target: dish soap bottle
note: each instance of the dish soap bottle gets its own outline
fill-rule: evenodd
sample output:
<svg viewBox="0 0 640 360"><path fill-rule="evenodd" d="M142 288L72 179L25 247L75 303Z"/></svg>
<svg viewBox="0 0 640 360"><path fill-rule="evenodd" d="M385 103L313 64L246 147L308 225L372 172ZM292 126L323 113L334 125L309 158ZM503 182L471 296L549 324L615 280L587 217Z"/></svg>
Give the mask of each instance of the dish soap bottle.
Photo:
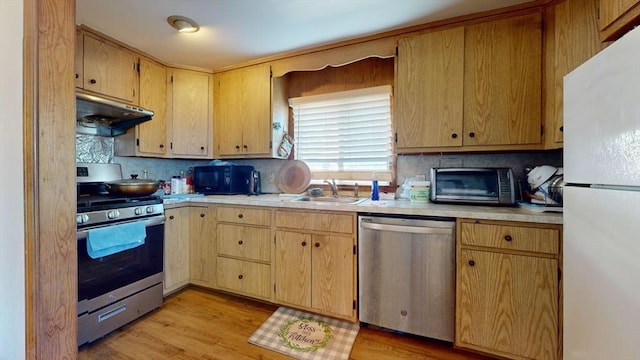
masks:
<svg viewBox="0 0 640 360"><path fill-rule="evenodd" d="M371 199L374 201L378 201L379 199L379 189L378 182L377 180L373 180L372 182Z"/></svg>

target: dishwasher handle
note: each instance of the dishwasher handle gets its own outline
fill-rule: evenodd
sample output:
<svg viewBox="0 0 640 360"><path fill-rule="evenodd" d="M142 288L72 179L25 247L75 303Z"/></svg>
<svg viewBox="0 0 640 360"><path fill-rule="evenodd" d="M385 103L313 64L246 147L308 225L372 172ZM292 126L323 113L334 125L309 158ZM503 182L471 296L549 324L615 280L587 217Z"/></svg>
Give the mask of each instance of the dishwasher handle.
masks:
<svg viewBox="0 0 640 360"><path fill-rule="evenodd" d="M368 229L384 231L397 232L411 233L428 234L436 234L449 235L453 234L453 230L449 228L420 227L412 226L395 225L365 222L360 223L361 228Z"/></svg>

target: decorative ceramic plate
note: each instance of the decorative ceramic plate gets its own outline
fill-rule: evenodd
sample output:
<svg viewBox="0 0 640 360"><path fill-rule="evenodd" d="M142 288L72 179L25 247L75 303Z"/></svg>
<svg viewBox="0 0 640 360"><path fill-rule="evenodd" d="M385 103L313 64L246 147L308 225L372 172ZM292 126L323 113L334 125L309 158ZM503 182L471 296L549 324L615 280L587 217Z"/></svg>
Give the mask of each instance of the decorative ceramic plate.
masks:
<svg viewBox="0 0 640 360"><path fill-rule="evenodd" d="M297 194L304 192L309 186L311 179L311 172L308 166L304 161L296 160L292 160L286 162L280 169L277 175L276 184L279 189L284 193Z"/></svg>

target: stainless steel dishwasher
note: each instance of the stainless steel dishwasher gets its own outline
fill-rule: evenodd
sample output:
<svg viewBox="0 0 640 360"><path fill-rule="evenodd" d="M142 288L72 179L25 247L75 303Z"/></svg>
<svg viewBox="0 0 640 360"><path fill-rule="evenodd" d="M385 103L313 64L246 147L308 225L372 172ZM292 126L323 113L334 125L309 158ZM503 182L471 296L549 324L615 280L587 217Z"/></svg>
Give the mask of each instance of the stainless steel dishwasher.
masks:
<svg viewBox="0 0 640 360"><path fill-rule="evenodd" d="M452 342L454 337L455 265L455 220L450 218L398 217L385 217L370 215L359 215L358 220L359 228L358 241L359 317L361 322L416 335Z"/></svg>

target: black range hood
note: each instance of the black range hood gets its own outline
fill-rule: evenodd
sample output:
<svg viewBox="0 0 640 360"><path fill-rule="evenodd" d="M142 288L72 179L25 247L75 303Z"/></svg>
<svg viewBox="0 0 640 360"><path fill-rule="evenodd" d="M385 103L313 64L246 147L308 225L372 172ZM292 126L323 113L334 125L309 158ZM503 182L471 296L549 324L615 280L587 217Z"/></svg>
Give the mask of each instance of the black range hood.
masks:
<svg viewBox="0 0 640 360"><path fill-rule="evenodd" d="M80 90L76 90L76 133L101 136L117 136L123 134L130 128L138 124L152 119L154 112L150 110L104 98Z"/></svg>

